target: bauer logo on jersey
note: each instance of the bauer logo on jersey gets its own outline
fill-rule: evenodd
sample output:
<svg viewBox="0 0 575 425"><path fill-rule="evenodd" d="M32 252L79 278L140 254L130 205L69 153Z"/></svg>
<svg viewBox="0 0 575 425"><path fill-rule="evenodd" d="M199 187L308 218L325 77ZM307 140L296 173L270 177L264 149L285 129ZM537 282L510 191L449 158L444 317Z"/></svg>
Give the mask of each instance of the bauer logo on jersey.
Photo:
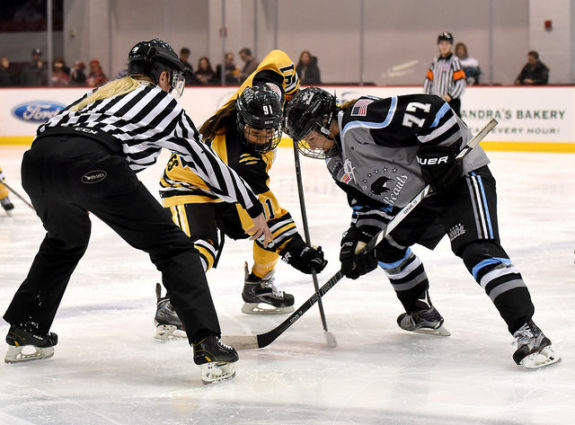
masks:
<svg viewBox="0 0 575 425"><path fill-rule="evenodd" d="M367 112L367 106L374 101L371 99L359 99L354 105L352 109L351 116L366 116Z"/></svg>
<svg viewBox="0 0 575 425"><path fill-rule="evenodd" d="M12 109L12 114L17 118L23 121L31 123L42 123L47 121L51 118L58 114L61 110L65 108L65 105L56 102L48 101L32 101L18 105Z"/></svg>
<svg viewBox="0 0 575 425"><path fill-rule="evenodd" d="M103 170L95 170L87 172L81 178L82 183L87 184L94 184L103 181L107 176L107 172Z"/></svg>

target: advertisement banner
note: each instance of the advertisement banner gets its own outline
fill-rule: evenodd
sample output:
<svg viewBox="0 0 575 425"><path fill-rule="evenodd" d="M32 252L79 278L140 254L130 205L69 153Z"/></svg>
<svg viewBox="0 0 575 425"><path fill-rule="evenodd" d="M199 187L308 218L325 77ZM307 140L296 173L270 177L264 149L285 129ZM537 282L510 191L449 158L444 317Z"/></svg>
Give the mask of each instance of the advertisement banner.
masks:
<svg viewBox="0 0 575 425"><path fill-rule="evenodd" d="M468 87L462 98L462 118L474 132L480 128L491 118L497 119L499 124L486 139L485 145L487 149L575 152L575 126L573 121L575 110L575 87ZM38 125L56 114L67 105L80 97L86 92L86 88L44 88L26 89L9 88L0 90L0 144L29 144L32 140ZM237 87L188 87L179 101L198 127L218 109L235 91ZM405 94L420 93L422 87L414 86L380 87L361 87L357 86L335 87L323 86L324 89L336 94L340 102L366 95L378 96L383 98Z"/></svg>

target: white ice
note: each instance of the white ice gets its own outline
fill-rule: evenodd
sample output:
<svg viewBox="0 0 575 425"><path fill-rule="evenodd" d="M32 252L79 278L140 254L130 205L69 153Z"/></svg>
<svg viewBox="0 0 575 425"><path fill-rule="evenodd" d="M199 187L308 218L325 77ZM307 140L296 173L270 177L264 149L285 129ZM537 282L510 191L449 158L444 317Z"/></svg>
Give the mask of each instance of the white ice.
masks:
<svg viewBox="0 0 575 425"><path fill-rule="evenodd" d="M193 364L191 348L184 341L164 344L153 341L154 285L161 278L145 254L133 249L95 218L90 246L70 282L52 329L61 338L52 359L24 364L0 364L0 423L9 425L32 424L144 424L314 424L569 425L575 423L575 219L574 155L489 152L499 191L499 219L503 245L528 283L536 308L535 321L552 340L563 361L557 365L532 372L519 369L512 360L512 339L494 306L444 240L434 252L415 247L430 276L432 300L445 318L451 338L409 334L396 327L396 316L403 311L382 271L378 270L356 281L342 280L323 298L329 330L337 337L338 348L327 347L316 305L268 348L241 352L236 379L213 386L201 385L199 368ZM330 262L319 278L321 285L338 270L338 248L341 232L347 228L350 213L342 193L330 180L321 161L302 158L308 217L313 244L322 244ZM227 240L220 265L208 276L224 334L255 335L277 326L286 316L250 316L240 313L244 260L251 260L250 242ZM11 218L0 210L0 310L3 314L19 284L23 281L45 232L34 212L12 194L15 209ZM289 209L302 229L291 149L281 149L273 170L272 187L283 205ZM277 287L295 294L297 307L314 293L311 278L281 262L277 268ZM19 171L24 147L1 147L0 162L9 183L23 194ZM157 181L167 157L163 154L158 164L139 176L153 193L157 193ZM2 321L0 335L4 335L9 327Z"/></svg>

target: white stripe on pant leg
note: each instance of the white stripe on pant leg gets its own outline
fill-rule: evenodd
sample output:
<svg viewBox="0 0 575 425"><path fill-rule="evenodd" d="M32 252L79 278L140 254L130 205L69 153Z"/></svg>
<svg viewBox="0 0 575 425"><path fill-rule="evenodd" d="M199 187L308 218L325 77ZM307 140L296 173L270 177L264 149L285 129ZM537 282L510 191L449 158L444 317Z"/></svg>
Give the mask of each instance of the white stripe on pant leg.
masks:
<svg viewBox="0 0 575 425"><path fill-rule="evenodd" d="M475 176L469 176L468 183L470 187L471 198L473 203L474 209L474 213L479 236L484 239L488 238L488 228L486 224L484 211L483 209L483 205L481 201L481 195L479 189L477 185L477 180Z"/></svg>

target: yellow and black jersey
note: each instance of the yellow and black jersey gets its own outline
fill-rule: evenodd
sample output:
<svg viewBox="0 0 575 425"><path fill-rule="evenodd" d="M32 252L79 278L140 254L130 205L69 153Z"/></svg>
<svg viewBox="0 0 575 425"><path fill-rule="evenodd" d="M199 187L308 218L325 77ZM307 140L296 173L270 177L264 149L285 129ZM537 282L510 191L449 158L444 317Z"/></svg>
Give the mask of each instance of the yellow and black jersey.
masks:
<svg viewBox="0 0 575 425"><path fill-rule="evenodd" d="M241 94L246 87L268 83L272 83L281 89L285 98L285 102L289 101L299 90L300 86L300 82L295 69L295 65L289 56L284 52L280 50L272 50L260 63L258 67L243 83L239 88L221 108L224 108Z"/></svg>
<svg viewBox="0 0 575 425"><path fill-rule="evenodd" d="M254 152L241 142L235 126L206 143L210 145L213 151L248 184L257 197L264 208L264 213L273 236L273 242L267 247L274 251L281 250L297 231L295 224L288 211L281 207L277 199L269 187L270 178L269 173L276 154L275 150L262 154ZM209 191L207 186L203 179L183 164L180 156L174 155L169 160L160 183L161 187L160 192L164 207L170 207L192 203L217 203L226 201L214 195L213 190ZM239 204L235 204L243 230L253 227L253 222L245 209Z"/></svg>

